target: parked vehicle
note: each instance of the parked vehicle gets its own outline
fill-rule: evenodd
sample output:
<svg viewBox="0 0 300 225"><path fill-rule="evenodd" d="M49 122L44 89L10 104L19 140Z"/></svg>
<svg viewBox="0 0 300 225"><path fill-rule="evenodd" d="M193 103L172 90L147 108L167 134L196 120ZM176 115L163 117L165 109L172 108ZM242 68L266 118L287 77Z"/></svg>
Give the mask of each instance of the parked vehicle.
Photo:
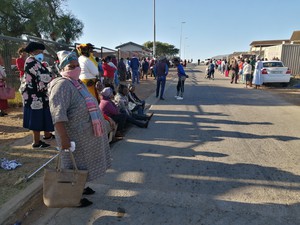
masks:
<svg viewBox="0 0 300 225"><path fill-rule="evenodd" d="M287 67L285 67L283 63L280 61L263 61L263 68L261 71L262 76L263 80L263 83L283 83L281 84L286 85L290 82L291 74L291 70Z"/></svg>

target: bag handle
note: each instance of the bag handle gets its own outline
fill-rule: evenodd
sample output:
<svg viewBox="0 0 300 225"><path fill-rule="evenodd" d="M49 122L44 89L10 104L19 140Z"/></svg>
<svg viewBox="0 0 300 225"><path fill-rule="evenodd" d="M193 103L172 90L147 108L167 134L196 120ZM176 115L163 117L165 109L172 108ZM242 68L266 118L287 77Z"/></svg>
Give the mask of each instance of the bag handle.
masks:
<svg viewBox="0 0 300 225"><path fill-rule="evenodd" d="M61 161L62 151L69 152L70 156L74 169L74 171L76 171L77 173L78 169L78 168L73 154L71 150L69 149L62 149L64 150L60 150L58 157L57 163L56 166L56 170L58 170L58 171L62 169L61 166Z"/></svg>

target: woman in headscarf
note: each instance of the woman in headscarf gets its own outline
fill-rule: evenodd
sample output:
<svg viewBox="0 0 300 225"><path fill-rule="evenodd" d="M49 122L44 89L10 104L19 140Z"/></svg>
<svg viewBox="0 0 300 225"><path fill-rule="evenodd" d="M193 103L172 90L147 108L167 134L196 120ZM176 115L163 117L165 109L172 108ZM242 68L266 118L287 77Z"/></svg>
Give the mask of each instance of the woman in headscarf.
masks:
<svg viewBox="0 0 300 225"><path fill-rule="evenodd" d="M33 139L32 148L45 148L50 146L50 145L40 140L40 131L44 131L43 139L45 140L55 138L50 132L54 131L54 129L51 117L49 106L48 89L48 84L52 81L52 76L49 71L42 63L44 57L43 52L45 50L45 46L43 44L35 42L31 42L26 46L25 50L29 55L25 62L24 75L24 82L22 82L20 89L22 95L24 107L23 123L23 127L27 128L33 132Z"/></svg>
<svg viewBox="0 0 300 225"><path fill-rule="evenodd" d="M79 77L82 82L87 86L89 92L99 101L98 95L96 90L95 85L97 81L97 76L99 76L99 74L98 65L96 61L93 57L91 52L93 51L93 45L89 44L82 44L77 47L78 54L81 56L78 59L81 70L80 77Z"/></svg>
<svg viewBox="0 0 300 225"><path fill-rule="evenodd" d="M105 121L101 113L96 100L89 92L85 85L79 80L80 70L78 59L75 53L65 51L61 51L57 53L59 60L59 66L61 77L57 78L51 82L49 89L50 108L57 137L57 144L62 149L70 149L71 145L70 141L74 141L77 149L73 152L78 169L88 170L88 177L87 181L92 181L102 176L111 165L110 149L105 125ZM66 168L70 168L72 164L68 153L63 152L62 158L63 164ZM82 207L93 203L85 198L81 202ZM84 190L84 194L92 194L95 192L88 187Z"/></svg>

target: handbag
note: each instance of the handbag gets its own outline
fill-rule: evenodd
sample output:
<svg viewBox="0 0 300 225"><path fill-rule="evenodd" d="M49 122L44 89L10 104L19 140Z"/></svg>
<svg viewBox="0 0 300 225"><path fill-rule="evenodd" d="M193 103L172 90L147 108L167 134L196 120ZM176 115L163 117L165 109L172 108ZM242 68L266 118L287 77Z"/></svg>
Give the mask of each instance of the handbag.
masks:
<svg viewBox="0 0 300 225"><path fill-rule="evenodd" d="M128 107L131 112L137 105L136 104L132 102L128 102Z"/></svg>
<svg viewBox="0 0 300 225"><path fill-rule="evenodd" d="M15 90L14 88L6 87L0 87L0 99L4 100L9 99L14 99L15 97Z"/></svg>
<svg viewBox="0 0 300 225"><path fill-rule="evenodd" d="M61 151L58 157L57 164L55 169L46 168L44 172L43 187L43 200L45 205L50 208L76 207L80 205L80 202L88 174L88 170L78 170L73 154L69 149L70 156L73 164L73 169L65 169L61 168Z"/></svg>

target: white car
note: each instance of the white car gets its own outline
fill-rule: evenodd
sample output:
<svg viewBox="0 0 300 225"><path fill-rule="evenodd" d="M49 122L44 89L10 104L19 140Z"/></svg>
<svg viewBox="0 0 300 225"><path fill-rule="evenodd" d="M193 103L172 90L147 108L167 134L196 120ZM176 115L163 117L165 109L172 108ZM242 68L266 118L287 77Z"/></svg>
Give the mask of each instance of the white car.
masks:
<svg viewBox="0 0 300 225"><path fill-rule="evenodd" d="M285 67L283 63L280 61L263 61L263 68L261 71L262 76L263 80L263 83L284 83L286 84L290 82L291 74L291 70L287 67Z"/></svg>

